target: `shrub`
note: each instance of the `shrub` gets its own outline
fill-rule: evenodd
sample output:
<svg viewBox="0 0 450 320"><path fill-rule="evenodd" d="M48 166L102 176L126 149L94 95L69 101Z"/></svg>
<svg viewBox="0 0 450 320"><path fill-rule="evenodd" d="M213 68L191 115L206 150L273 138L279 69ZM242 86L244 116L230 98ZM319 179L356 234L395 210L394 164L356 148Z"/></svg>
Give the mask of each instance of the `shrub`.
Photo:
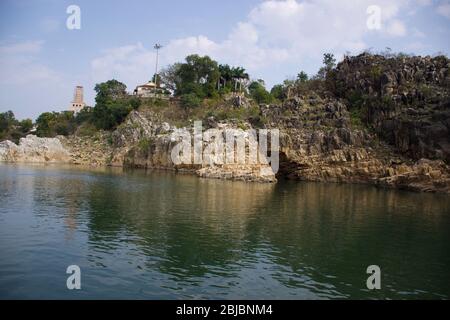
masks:
<svg viewBox="0 0 450 320"><path fill-rule="evenodd" d="M258 82L259 81L255 81L250 84L249 89L250 94L255 101L259 104L266 103L264 104L268 104L273 101L273 97L265 88L262 83Z"/></svg>
<svg viewBox="0 0 450 320"><path fill-rule="evenodd" d="M202 102L202 101L196 94L192 93L188 94L185 94L180 97L181 103L184 108L196 108L200 106Z"/></svg>
<svg viewBox="0 0 450 320"><path fill-rule="evenodd" d="M25 136L32 128L32 120L28 119L20 121L16 120L13 111L8 111L0 114L0 140L11 140L17 143L21 137Z"/></svg>
<svg viewBox="0 0 450 320"><path fill-rule="evenodd" d="M76 132L77 135L82 136L93 136L97 132L97 128L92 123L88 122L85 122L79 126Z"/></svg>
<svg viewBox="0 0 450 320"><path fill-rule="evenodd" d="M286 97L284 86L280 84L279 84L277 85L276 85L272 88L270 93L274 98L280 100L278 101L283 101Z"/></svg>
<svg viewBox="0 0 450 320"><path fill-rule="evenodd" d="M40 137L54 137L58 135L69 135L73 133L76 127L76 124L73 112L67 111L61 112L46 112L41 114L36 121L37 129L36 134Z"/></svg>

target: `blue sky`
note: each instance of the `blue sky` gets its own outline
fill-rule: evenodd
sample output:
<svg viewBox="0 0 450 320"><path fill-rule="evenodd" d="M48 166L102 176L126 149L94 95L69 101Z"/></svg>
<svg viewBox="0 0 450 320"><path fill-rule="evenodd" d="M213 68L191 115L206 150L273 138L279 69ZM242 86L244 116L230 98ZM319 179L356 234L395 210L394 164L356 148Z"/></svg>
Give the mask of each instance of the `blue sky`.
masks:
<svg viewBox="0 0 450 320"><path fill-rule="evenodd" d="M85 101L92 106L95 97L93 89L95 83L115 78L125 83L130 91L137 85L149 80L154 70L155 60L154 43L158 42L164 45L161 54L161 66L181 60L190 53L208 54L220 62L244 66L254 79L265 78L268 87L294 76L301 70L313 75L320 67L323 52L333 52L339 59L345 52L358 53L371 47L375 52L390 47L394 51L426 55L441 52L448 55L450 51L450 0L245 0L237 1L193 0L146 1L142 0L115 1L109 0L72 1L50 0L0 0L0 112L12 110L18 118L35 118L42 112L68 109L76 84L85 86ZM81 8L81 30L70 30L66 27L67 7L74 4ZM366 21L373 16L366 9L375 4L380 10L380 28L369 28Z"/></svg>

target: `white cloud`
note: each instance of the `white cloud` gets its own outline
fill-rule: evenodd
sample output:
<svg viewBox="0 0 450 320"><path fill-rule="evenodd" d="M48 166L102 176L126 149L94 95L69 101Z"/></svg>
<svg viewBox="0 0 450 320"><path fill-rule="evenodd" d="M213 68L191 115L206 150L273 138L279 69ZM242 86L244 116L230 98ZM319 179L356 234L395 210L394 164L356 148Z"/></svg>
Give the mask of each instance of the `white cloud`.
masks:
<svg viewBox="0 0 450 320"><path fill-rule="evenodd" d="M450 2L445 2L441 4L437 7L437 12L441 15L449 19L450 19Z"/></svg>
<svg viewBox="0 0 450 320"><path fill-rule="evenodd" d="M11 54L34 54L39 52L43 49L42 48L44 42L42 41L23 41L25 42L11 43L13 44L1 45L0 48L0 58L3 58L4 55Z"/></svg>
<svg viewBox="0 0 450 320"><path fill-rule="evenodd" d="M392 36L405 36L406 34L406 28L403 22L402 22L398 20L394 20L388 25L387 29L387 33Z"/></svg>
<svg viewBox="0 0 450 320"><path fill-rule="evenodd" d="M44 41L26 41L22 42L5 45L0 46L0 70L3 70L0 74L0 84L19 85L23 85L39 81L58 81L59 77L57 73L44 64L38 63L36 55L42 51Z"/></svg>
<svg viewBox="0 0 450 320"><path fill-rule="evenodd" d="M331 52L340 55L347 51L355 53L366 48L366 38L370 32L373 36L373 31L368 30L366 23L367 17L366 8L373 4L373 0L343 0L339 1L331 0L287 0L283 1L268 0L261 3L251 10L246 20L237 24L223 41L214 41L203 34L169 41L161 53L161 65L183 60L186 55L194 53L206 54L222 62L237 65L242 65L256 76L260 73L294 62L316 59L326 52ZM136 44L117 48L107 51L92 61L91 66L94 79L103 81L113 77L121 79L131 86L149 79L153 73L155 56L153 50L145 48L140 44ZM382 18L382 29L375 31L387 37L406 36L408 29L399 16L403 9L411 5L411 0L379 0L375 2L381 8ZM423 0L415 0L424 3L428 2Z"/></svg>
<svg viewBox="0 0 450 320"><path fill-rule="evenodd" d="M137 85L136 81L142 82L150 80L154 71L155 61L155 56L154 52L143 47L142 43L136 43L138 44L124 46L108 50L105 51L102 56L95 59L91 62L92 81L95 83L102 82L114 78L129 84Z"/></svg>
<svg viewBox="0 0 450 320"><path fill-rule="evenodd" d="M61 110L66 108L70 101L73 88L67 82L63 75L55 71L47 65L39 61L43 53L44 41L24 41L15 43L3 44L0 47L0 112L8 110L13 110L18 118L31 117L35 118L42 112L52 110Z"/></svg>

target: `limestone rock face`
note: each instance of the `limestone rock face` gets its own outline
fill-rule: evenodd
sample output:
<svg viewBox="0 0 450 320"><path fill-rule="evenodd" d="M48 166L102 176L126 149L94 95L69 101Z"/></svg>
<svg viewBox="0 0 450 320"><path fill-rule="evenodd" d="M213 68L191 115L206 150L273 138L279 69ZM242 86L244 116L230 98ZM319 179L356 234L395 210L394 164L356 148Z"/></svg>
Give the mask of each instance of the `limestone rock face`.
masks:
<svg viewBox="0 0 450 320"><path fill-rule="evenodd" d="M112 134L112 142L115 147L123 147L128 145L132 145L138 142L143 138L152 136L156 134L157 127L158 127L154 121L148 120L153 118L153 114L149 117L144 117L144 115L136 111L132 111L127 118L125 122L118 127Z"/></svg>
<svg viewBox="0 0 450 320"><path fill-rule="evenodd" d="M450 163L450 60L444 56L432 57L386 57L378 55L363 54L355 57L347 57L337 67L333 76L335 85L332 89L337 97L343 98L364 105L364 111L367 124L373 127L381 139L393 146L401 153L417 161L422 158L439 159Z"/></svg>
<svg viewBox="0 0 450 320"><path fill-rule="evenodd" d="M78 136L74 135L60 139L65 148L69 150L70 156L69 163L73 164L89 166L103 166L110 165L113 149L110 142L110 133L102 132L101 131L91 136Z"/></svg>
<svg viewBox="0 0 450 320"><path fill-rule="evenodd" d="M314 96L298 96L279 106L261 106L261 112L268 120L268 128L279 128L281 133L280 168L278 176L290 179L307 181L365 183L386 187L398 188L419 191L439 192L450 193L450 171L448 166L443 160L412 159L396 147L379 140L378 135L374 132L358 126L352 125L348 107L341 101L331 98L322 98Z"/></svg>
<svg viewBox="0 0 450 320"><path fill-rule="evenodd" d="M69 163L96 166L105 165L169 170L194 174L204 178L209 178L261 182L276 182L275 174L270 166L265 164L226 164L222 165L173 163L171 154L174 147L181 142L181 136L192 133L192 128L176 128L160 120L156 113L144 113L133 111L124 122L113 133L100 132L93 136L87 137L71 136L67 138L60 138L64 145L70 152ZM223 136L226 130L236 130L236 134L244 134L243 130L234 128L232 124L223 123L214 125Z"/></svg>
<svg viewBox="0 0 450 320"><path fill-rule="evenodd" d="M196 171L196 174L201 177L208 178L212 178L230 180L235 180L251 182L269 183L277 181L276 177L270 166L260 165L224 165L222 166L207 166Z"/></svg>
<svg viewBox="0 0 450 320"><path fill-rule="evenodd" d="M198 177L231 180L235 180L257 182L276 182L276 176L269 164L256 163L252 164L247 162L243 164L235 163L225 164L217 164L219 161L205 162L205 161L200 164L190 163L174 163L172 159L172 152L175 146L181 142L181 136L188 135L194 136L191 128L181 128L167 127L167 124L162 124L163 131L160 126L156 126L158 134L148 137L128 150L124 158L124 166L138 167L150 169L160 169L173 170L179 172L186 172L198 175ZM241 129L233 128L226 124L221 124L217 126L218 134L222 135L224 139L227 132L232 132L236 135L242 135L248 145L248 136L245 131ZM202 153L208 147L212 148L219 147L216 141L208 142L204 142L202 146ZM195 150L191 150L190 158L193 159ZM223 160L227 156L224 149Z"/></svg>
<svg viewBox="0 0 450 320"><path fill-rule="evenodd" d="M0 142L0 161L17 162L42 163L66 163L70 161L70 154L63 146L59 138L40 138L33 135L29 135L24 138L21 138L18 145L15 144L9 141Z"/></svg>

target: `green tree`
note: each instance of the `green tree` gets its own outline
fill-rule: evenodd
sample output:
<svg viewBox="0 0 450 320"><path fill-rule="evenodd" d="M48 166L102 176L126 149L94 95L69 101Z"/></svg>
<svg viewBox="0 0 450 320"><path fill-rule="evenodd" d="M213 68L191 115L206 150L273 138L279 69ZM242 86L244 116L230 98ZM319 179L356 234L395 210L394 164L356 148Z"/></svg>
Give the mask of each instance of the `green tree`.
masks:
<svg viewBox="0 0 450 320"><path fill-rule="evenodd" d="M243 67L231 67L227 64L223 65L219 65L219 70L221 82L221 84L225 86L225 88L229 90L227 91L234 90L235 88L235 83L236 81L247 80L249 79L249 75Z"/></svg>
<svg viewBox="0 0 450 320"><path fill-rule="evenodd" d="M20 121L16 119L14 114L12 111L8 111L0 114L0 140L11 140L17 143L23 137L30 132L33 126L33 123L31 119L27 119Z"/></svg>
<svg viewBox="0 0 450 320"><path fill-rule="evenodd" d="M163 68L159 73L159 79L161 83L164 87L166 89L173 93L176 91L177 87L177 83L180 83L181 79L179 78L178 74L181 64L182 63L176 63Z"/></svg>
<svg viewBox="0 0 450 320"><path fill-rule="evenodd" d="M324 80L331 71L332 71L336 64L336 59L335 59L333 54L329 53L325 53L323 57L323 62L324 66L320 68L317 74L314 78L316 80Z"/></svg>
<svg viewBox="0 0 450 320"><path fill-rule="evenodd" d="M78 126L84 123L90 122L91 124L93 121L93 108L89 107L84 107L81 111L77 113L75 117L75 121Z"/></svg>
<svg viewBox="0 0 450 320"><path fill-rule="evenodd" d="M13 112L11 111L6 111L8 112L0 113L0 138L2 135L6 135L7 133L12 127L13 126L17 124L17 120L16 120Z"/></svg>
<svg viewBox="0 0 450 320"><path fill-rule="evenodd" d="M233 72L231 67L227 64L223 65L219 65L219 71L221 79L222 79L225 81L225 85L233 79Z"/></svg>
<svg viewBox="0 0 450 320"><path fill-rule="evenodd" d="M328 71L332 70L335 66L336 64L336 60L333 54L331 53L325 53L323 59L323 63L325 67L327 70Z"/></svg>
<svg viewBox="0 0 450 320"><path fill-rule="evenodd" d="M51 137L55 135L56 135L54 131L54 125L56 121L56 117L54 113L50 112L47 112L40 114L36 121L37 127L37 132L36 132L39 137Z"/></svg>
<svg viewBox="0 0 450 320"><path fill-rule="evenodd" d="M260 80L256 81L254 81L249 85L248 89L251 96L258 104L263 104L261 103L267 104L272 103L273 99L272 95L266 90L263 84L264 82Z"/></svg>
<svg viewBox="0 0 450 320"><path fill-rule="evenodd" d="M20 121L19 125L23 133L27 133L32 129L33 125L33 123L31 119L25 119L21 121Z"/></svg>
<svg viewBox="0 0 450 320"><path fill-rule="evenodd" d="M95 100L96 100L96 104L92 111L92 122L98 129L111 130L124 121L127 116L133 109L137 109L141 103L134 97L127 96L126 85L116 80L109 80L109 81L95 85L95 90L97 93Z"/></svg>
<svg viewBox="0 0 450 320"><path fill-rule="evenodd" d="M283 101L286 97L285 93L285 89L283 85L282 84L278 84L274 86L273 87L270 93L273 97L281 101Z"/></svg>
<svg viewBox="0 0 450 320"><path fill-rule="evenodd" d="M202 102L200 98L195 94L193 93L188 93L190 94L185 94L181 96L180 97L182 106L185 108L196 108L200 106Z"/></svg>
<svg viewBox="0 0 450 320"><path fill-rule="evenodd" d="M127 116L133 109L131 105L120 102L109 101L109 102L101 104L96 105L93 110L93 117L92 117L94 125L99 129L108 130L114 129L118 125L124 121Z"/></svg>
<svg viewBox="0 0 450 320"><path fill-rule="evenodd" d="M297 81L300 83L304 83L308 81L308 75L303 71L301 71L297 76Z"/></svg>
<svg viewBox="0 0 450 320"><path fill-rule="evenodd" d="M73 133L76 127L75 118L73 112L69 111L64 111L62 112L46 112L41 114L36 120L37 130L36 134L40 137L54 137L58 135L69 135Z"/></svg>
<svg viewBox="0 0 450 320"><path fill-rule="evenodd" d="M195 94L198 98L213 97L217 92L216 86L220 75L218 63L207 56L200 56L195 54L187 57L185 63L180 64L176 72L176 89L175 93L178 97L184 94Z"/></svg>
<svg viewBox="0 0 450 320"><path fill-rule="evenodd" d="M233 78L238 79L249 79L249 74L246 72L245 68L241 67L234 67L233 66L232 71Z"/></svg>
<svg viewBox="0 0 450 320"><path fill-rule="evenodd" d="M96 92L96 97L95 99L97 104L104 104L108 102L115 101L126 97L127 95L126 89L126 85L114 79L103 83L97 84L94 89Z"/></svg>

